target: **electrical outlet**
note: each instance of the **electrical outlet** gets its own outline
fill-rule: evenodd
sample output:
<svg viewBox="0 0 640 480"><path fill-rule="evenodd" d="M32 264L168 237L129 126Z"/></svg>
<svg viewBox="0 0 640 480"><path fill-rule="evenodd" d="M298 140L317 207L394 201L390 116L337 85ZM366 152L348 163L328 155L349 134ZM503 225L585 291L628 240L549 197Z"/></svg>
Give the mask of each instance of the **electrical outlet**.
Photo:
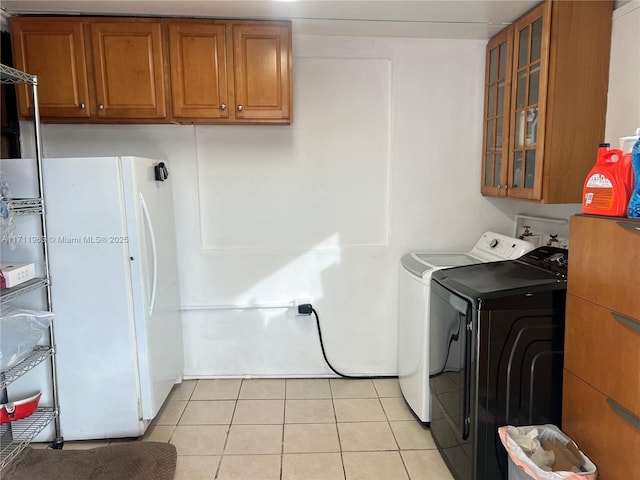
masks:
<svg viewBox="0 0 640 480"><path fill-rule="evenodd" d="M294 311L295 315L299 316L303 315L299 313L299 306L302 305L307 304L311 304L311 300L310 300L306 298L300 298L298 299L294 299L293 303L294 305Z"/></svg>

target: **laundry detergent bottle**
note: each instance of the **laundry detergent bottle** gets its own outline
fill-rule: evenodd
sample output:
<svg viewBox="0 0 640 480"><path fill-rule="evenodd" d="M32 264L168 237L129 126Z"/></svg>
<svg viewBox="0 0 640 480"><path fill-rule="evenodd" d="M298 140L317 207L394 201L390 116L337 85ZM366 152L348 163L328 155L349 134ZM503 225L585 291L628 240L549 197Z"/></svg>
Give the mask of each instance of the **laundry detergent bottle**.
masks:
<svg viewBox="0 0 640 480"><path fill-rule="evenodd" d="M628 200L629 196L625 180L625 174L622 170L622 160L623 154L622 150L612 149L607 142L599 145L596 163L585 180L583 192L582 209L583 213L588 214L622 217L627 216Z"/></svg>
<svg viewBox="0 0 640 480"><path fill-rule="evenodd" d="M638 128L636 132L638 139L633 146L632 151L632 163L634 186L629 201L627 212L627 216L633 218L640 218L640 128Z"/></svg>

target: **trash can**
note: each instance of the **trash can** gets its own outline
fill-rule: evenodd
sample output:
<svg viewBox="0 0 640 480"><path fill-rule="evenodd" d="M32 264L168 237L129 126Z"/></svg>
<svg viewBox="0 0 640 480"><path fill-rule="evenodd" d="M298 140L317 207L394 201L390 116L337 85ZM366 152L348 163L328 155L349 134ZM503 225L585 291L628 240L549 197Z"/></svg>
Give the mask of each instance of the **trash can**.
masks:
<svg viewBox="0 0 640 480"><path fill-rule="evenodd" d="M508 480L597 480L597 468L577 447L574 442L557 427L551 424L519 427L509 426L498 427L498 434L508 454Z"/></svg>

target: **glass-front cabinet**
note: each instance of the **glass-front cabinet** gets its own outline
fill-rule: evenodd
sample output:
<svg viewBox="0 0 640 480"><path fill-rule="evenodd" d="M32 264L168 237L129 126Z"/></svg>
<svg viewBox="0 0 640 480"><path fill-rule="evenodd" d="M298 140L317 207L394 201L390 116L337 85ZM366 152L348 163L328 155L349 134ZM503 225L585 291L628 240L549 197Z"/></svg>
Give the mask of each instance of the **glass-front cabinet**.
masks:
<svg viewBox="0 0 640 480"><path fill-rule="evenodd" d="M511 81L510 77L513 37L511 28L494 37L487 46L487 60L485 80L485 109L484 116L485 120L483 145L484 145L483 179L482 194L500 195L503 188L506 195L507 173L506 163L508 158L509 111L511 90Z"/></svg>
<svg viewBox="0 0 640 480"><path fill-rule="evenodd" d="M507 186L510 196L528 199L539 199L541 191L545 110L548 48L548 42L543 40L544 17L542 9L537 9L517 23L514 28L514 59L512 92L513 98L513 107L510 120L511 127L510 132L509 164L510 168Z"/></svg>
<svg viewBox="0 0 640 480"><path fill-rule="evenodd" d="M540 199L543 154L542 139L543 134L548 50L548 41L543 37L544 19L544 6L536 9L490 40L487 47L485 82L484 153L481 192L486 195L534 199Z"/></svg>
<svg viewBox="0 0 640 480"><path fill-rule="evenodd" d="M599 143L603 141L610 51L612 1L594 1L548 0L541 3L490 40L486 49L485 90L481 191L482 195L548 203L580 203L584 179L595 162Z"/></svg>

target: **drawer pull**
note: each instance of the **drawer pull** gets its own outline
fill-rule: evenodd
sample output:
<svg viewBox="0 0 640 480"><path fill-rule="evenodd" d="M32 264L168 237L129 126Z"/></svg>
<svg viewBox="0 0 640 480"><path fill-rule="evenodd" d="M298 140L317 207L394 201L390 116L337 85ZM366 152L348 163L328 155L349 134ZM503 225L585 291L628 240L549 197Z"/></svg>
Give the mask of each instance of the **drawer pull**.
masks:
<svg viewBox="0 0 640 480"><path fill-rule="evenodd" d="M640 418L639 418L627 410L611 399L607 398L606 400L611 409L620 417L627 423L636 429L640 431Z"/></svg>
<svg viewBox="0 0 640 480"><path fill-rule="evenodd" d="M631 222L617 221L616 223L623 228L639 233L640 233L640 225L636 222Z"/></svg>
<svg viewBox="0 0 640 480"><path fill-rule="evenodd" d="M640 332L640 322L637 321L622 315L615 312L610 312L611 316L619 322L628 327L638 332Z"/></svg>

